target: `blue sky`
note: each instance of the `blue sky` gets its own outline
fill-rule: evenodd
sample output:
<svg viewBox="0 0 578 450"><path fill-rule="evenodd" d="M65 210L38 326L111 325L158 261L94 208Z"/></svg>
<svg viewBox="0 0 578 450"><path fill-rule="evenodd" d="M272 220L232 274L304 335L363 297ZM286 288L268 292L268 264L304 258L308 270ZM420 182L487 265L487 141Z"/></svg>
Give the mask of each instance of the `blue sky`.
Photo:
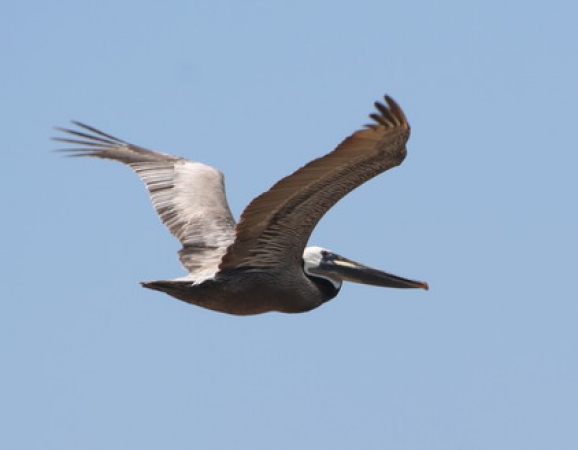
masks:
<svg viewBox="0 0 578 450"><path fill-rule="evenodd" d="M578 447L578 360L576 270L578 266L577 149L578 10L574 2L277 1L51 2L6 1L0 6L1 91L4 159L1 271L0 354L3 364L0 388L0 447L9 449L296 449L574 449ZM390 290L347 284L335 300L308 314L234 317L203 310L140 287L137 282L183 275L175 253L179 246L158 221L137 178L121 165L95 160L71 160L53 152L52 125L66 126L70 119L81 120L134 143L214 165L226 174L230 205L237 217L252 198L304 163L327 152L367 121L373 102L388 92L403 106L413 128L405 164L362 186L330 211L309 241L371 265L431 283L430 292Z"/></svg>

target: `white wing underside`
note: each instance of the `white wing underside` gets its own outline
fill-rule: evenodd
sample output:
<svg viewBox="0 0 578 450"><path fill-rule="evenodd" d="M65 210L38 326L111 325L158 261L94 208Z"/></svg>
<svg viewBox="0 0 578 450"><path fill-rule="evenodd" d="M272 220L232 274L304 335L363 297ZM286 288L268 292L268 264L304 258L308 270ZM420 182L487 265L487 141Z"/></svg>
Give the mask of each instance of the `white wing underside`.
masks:
<svg viewBox="0 0 578 450"><path fill-rule="evenodd" d="M67 150L73 152L78 152L74 156L90 156L119 161L129 166L144 182L148 190L154 207L162 221L173 235L182 243L183 247L179 252L180 262L190 274L178 279L190 281L196 284L213 277L218 271L218 267L227 249L235 240L235 222L230 211L226 198L223 175L219 170L207 165L135 146L88 126L73 122L88 132L65 129L59 129L82 139L57 138L58 141L82 145L82 148Z"/></svg>
<svg viewBox="0 0 578 450"><path fill-rule="evenodd" d="M154 208L173 235L179 239L183 246L179 253L181 263L189 273L184 279L199 283L214 276L218 271L218 267L228 247L233 243L235 236L234 229L235 223L228 206L225 194L223 175L215 168L199 163L182 159L176 162L160 163L143 162L129 165L143 181L149 191Z"/></svg>

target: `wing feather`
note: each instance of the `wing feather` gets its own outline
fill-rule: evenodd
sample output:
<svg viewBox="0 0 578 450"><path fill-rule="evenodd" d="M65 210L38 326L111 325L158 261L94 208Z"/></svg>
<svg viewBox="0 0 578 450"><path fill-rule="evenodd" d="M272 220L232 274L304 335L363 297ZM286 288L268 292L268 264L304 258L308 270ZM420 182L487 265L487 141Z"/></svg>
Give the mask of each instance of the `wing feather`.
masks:
<svg viewBox="0 0 578 450"><path fill-rule="evenodd" d="M300 264L304 249L314 228L326 212L345 195L375 176L402 163L406 155L405 145L409 137L410 127L402 110L392 98L385 96L385 104L375 103L378 113L369 115L375 122L345 139L334 151L309 163L292 174L276 183L272 188L252 201L244 211L237 226L235 242L228 249L220 266L221 269L248 266L262 267Z"/></svg>
<svg viewBox="0 0 578 450"><path fill-rule="evenodd" d="M140 177L148 189L152 203L162 221L183 246L179 253L181 263L190 273L192 279L201 280L211 276L218 271L218 266L227 248L233 243L235 223L226 200L223 174L215 168L175 156L146 149L126 142L80 122L73 122L79 129L56 128L73 138L59 137L54 139L58 141L82 146L78 148L65 150L73 156L90 156L118 161L127 165Z"/></svg>

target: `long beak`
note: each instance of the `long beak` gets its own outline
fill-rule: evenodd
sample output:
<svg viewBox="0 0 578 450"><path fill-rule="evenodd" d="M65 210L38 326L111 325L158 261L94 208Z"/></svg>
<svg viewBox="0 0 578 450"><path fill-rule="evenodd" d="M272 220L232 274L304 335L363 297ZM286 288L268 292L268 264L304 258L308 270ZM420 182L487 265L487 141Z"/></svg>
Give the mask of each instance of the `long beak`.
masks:
<svg viewBox="0 0 578 450"><path fill-rule="evenodd" d="M408 279L386 272L369 267L335 254L331 261L324 263L324 270L333 274L338 278L347 281L384 287L397 288L419 288L428 290L430 286L425 282Z"/></svg>

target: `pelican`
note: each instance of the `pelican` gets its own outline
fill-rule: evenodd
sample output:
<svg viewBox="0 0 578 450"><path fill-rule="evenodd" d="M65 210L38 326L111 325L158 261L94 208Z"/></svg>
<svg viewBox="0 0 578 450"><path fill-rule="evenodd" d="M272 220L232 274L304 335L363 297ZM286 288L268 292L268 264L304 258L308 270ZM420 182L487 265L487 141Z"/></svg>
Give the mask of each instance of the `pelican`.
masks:
<svg viewBox="0 0 578 450"><path fill-rule="evenodd" d="M85 124L73 121L77 129L55 128L67 136L52 139L76 146L65 150L72 156L88 156L118 161L130 167L146 185L153 205L162 222L181 243L180 261L189 274L177 279L142 282L143 287L163 292L183 301L212 310L237 315L251 315L274 311L288 313L307 312L336 297L344 281L394 288L429 288L426 282L412 280L366 266L321 247L306 247L313 229L328 210L345 195L373 177L402 163L406 155L406 143L410 134L410 127L400 106L386 94L384 103L375 102L376 112L371 114L372 123L355 132L328 154L312 161L278 182L248 205L236 223L227 204L223 174L213 167L131 144Z"/></svg>

